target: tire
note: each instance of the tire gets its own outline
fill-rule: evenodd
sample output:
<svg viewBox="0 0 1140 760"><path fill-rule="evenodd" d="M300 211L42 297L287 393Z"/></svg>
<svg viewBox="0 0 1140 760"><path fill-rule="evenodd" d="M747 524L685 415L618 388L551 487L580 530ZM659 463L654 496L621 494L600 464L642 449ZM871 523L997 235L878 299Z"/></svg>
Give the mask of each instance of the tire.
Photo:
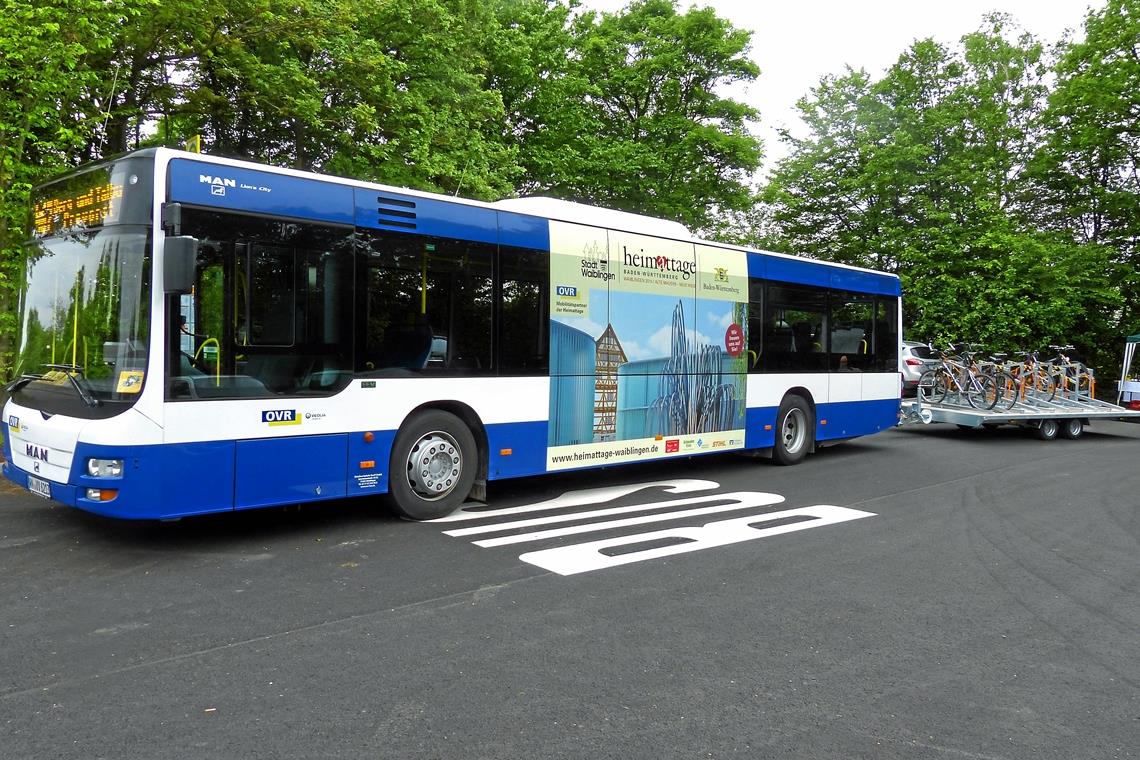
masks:
<svg viewBox="0 0 1140 760"><path fill-rule="evenodd" d="M1026 395L1031 396L1035 399L1048 402L1055 398L1057 391L1057 384L1052 375L1042 369L1038 369L1030 379L1034 382L1031 389L1028 389Z"/></svg>
<svg viewBox="0 0 1140 760"><path fill-rule="evenodd" d="M1000 395L997 384L992 377L984 375L979 375L967 379L965 393L967 401L971 407L987 410L992 409L998 402Z"/></svg>
<svg viewBox="0 0 1140 760"><path fill-rule="evenodd" d="M993 376L997 385L997 389L999 393L999 398L997 402L1003 409L1012 409L1018 400L1018 383L1016 378L1011 374L1003 370L996 372Z"/></svg>
<svg viewBox="0 0 1140 760"><path fill-rule="evenodd" d="M405 423L397 434L391 452L389 476L389 497L396 512L412 520L428 520L445 516L456 510L470 494L478 469L478 449L470 429L456 416L440 410L427 410L416 415Z"/></svg>
<svg viewBox="0 0 1140 760"><path fill-rule="evenodd" d="M784 396L777 414L776 423L776 436L773 449L773 458L779 465L794 465L802 461L814 443L814 416L809 405L802 397L795 395Z"/></svg>
<svg viewBox="0 0 1140 760"><path fill-rule="evenodd" d="M1047 419L1041 421L1036 433L1038 438L1045 441L1050 441L1056 439L1059 433L1061 427L1058 421L1054 419Z"/></svg>
<svg viewBox="0 0 1140 760"><path fill-rule="evenodd" d="M1082 420L1078 418L1070 418L1061 422L1059 433L1061 438L1072 440L1076 440L1082 436L1084 425Z"/></svg>

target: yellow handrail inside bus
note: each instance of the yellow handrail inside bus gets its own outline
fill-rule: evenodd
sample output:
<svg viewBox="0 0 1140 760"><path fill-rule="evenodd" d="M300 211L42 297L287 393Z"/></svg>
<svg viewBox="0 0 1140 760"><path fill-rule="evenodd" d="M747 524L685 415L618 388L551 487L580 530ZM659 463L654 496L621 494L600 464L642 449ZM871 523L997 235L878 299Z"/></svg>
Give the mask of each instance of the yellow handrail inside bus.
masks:
<svg viewBox="0 0 1140 760"><path fill-rule="evenodd" d="M221 359L220 344L216 338L208 338L201 343L194 355L194 359L196 363L207 344L212 343L217 349L217 356L215 362L215 381L216 387L220 387L220 369Z"/></svg>

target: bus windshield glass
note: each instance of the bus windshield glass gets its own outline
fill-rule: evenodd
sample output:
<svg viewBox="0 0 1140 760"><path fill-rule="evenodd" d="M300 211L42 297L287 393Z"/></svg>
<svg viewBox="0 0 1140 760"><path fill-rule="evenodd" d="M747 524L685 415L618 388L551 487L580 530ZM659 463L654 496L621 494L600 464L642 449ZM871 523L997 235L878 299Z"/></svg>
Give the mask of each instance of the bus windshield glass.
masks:
<svg viewBox="0 0 1140 760"><path fill-rule="evenodd" d="M48 412L95 418L119 412L137 398L145 378L149 324L149 237L146 228L132 225L76 230L35 240L27 245L26 276L22 287L18 353L16 362L17 380L13 388L16 401Z"/></svg>

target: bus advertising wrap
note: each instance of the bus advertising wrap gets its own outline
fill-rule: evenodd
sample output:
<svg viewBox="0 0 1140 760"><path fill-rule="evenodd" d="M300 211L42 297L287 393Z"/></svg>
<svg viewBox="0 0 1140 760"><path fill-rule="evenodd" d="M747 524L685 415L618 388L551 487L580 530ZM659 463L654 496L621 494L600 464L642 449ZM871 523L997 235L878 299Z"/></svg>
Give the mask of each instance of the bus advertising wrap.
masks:
<svg viewBox="0 0 1140 760"><path fill-rule="evenodd" d="M560 470L744 447L745 383L747 368L747 265L745 253L674 240L551 221L551 391L547 469Z"/></svg>

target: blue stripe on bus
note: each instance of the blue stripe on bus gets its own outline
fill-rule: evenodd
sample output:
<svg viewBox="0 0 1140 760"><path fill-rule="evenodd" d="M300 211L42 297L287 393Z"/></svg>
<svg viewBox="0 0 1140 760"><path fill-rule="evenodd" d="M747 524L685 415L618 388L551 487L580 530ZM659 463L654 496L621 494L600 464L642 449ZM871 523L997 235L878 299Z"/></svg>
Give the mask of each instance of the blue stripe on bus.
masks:
<svg viewBox="0 0 1140 760"><path fill-rule="evenodd" d="M492 424L486 426L489 449L489 479L496 479L527 476L546 472L548 422L544 420L533 422Z"/></svg>
<svg viewBox="0 0 1140 760"><path fill-rule="evenodd" d="M168 197L173 201L237 211L262 213L271 215L351 225L354 219L353 189L345 185L294 176L183 159L172 159L168 169Z"/></svg>
<svg viewBox="0 0 1140 760"><path fill-rule="evenodd" d="M498 216L499 238L498 242L502 245L533 249L548 252L550 248L549 223L548 219L509 212L499 211Z"/></svg>
<svg viewBox="0 0 1140 760"><path fill-rule="evenodd" d="M322 435L237 441L235 453L234 509L243 509L341 498L346 495L346 481L348 474L348 434L343 434Z"/></svg>
<svg viewBox="0 0 1140 760"><path fill-rule="evenodd" d="M817 405L816 439L822 441L849 438L878 432L897 426L900 407L900 399L874 400L842 402ZM826 420L826 425L819 424L821 420Z"/></svg>
<svg viewBox="0 0 1140 760"><path fill-rule="evenodd" d="M751 449L769 448L774 445L775 434L774 427L777 411L777 407L752 407L746 408L745 423L746 427L745 436L745 449ZM773 429L765 430L764 425L772 426Z"/></svg>
<svg viewBox="0 0 1140 760"><path fill-rule="evenodd" d="M354 188L356 226L368 228L390 230L406 233L459 239L493 244L499 242L498 213L491 209L374 189Z"/></svg>
<svg viewBox="0 0 1140 760"><path fill-rule="evenodd" d="M549 251L549 224L547 219L466 204L373 189L361 188L345 184L178 158L171 161L168 168L169 197L172 201L242 212L253 212L278 216L451 238Z"/></svg>
<svg viewBox="0 0 1140 760"><path fill-rule="evenodd" d="M776 281L893 296L901 295L900 279L888 275L829 266L817 261L792 259L751 252L747 256L749 278Z"/></svg>

